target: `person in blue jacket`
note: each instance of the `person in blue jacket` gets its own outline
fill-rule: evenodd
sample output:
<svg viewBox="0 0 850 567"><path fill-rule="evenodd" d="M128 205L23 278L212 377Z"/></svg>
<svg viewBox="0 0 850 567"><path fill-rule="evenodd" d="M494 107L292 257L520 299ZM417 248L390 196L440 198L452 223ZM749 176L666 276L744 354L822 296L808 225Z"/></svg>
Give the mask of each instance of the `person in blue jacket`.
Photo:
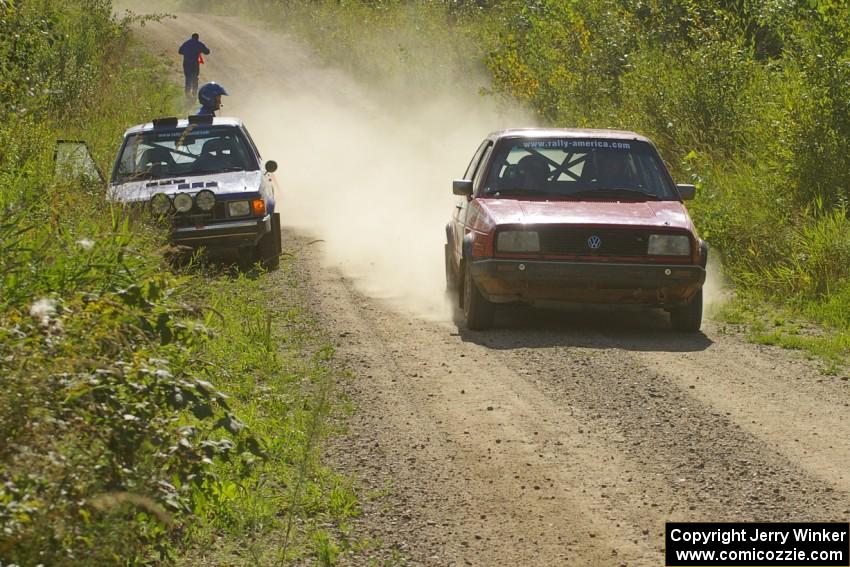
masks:
<svg viewBox="0 0 850 567"><path fill-rule="evenodd" d="M197 113L199 115L210 115L215 116L215 112L221 108L221 95L227 96L228 94L224 87L214 82L210 82L203 85L198 91L198 98L201 106Z"/></svg>
<svg viewBox="0 0 850 567"><path fill-rule="evenodd" d="M210 54L210 51L206 45L200 41L198 33L193 33L191 37L180 46L178 53L183 56L183 67L185 78L185 93L187 98L194 98L198 90L198 81L200 68L199 59L202 54Z"/></svg>

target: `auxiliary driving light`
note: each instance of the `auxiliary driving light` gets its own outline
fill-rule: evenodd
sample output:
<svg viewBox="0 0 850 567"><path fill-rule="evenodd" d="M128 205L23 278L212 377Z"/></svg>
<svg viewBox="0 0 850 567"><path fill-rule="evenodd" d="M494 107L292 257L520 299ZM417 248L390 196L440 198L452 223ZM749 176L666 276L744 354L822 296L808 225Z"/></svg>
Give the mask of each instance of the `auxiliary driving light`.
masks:
<svg viewBox="0 0 850 567"><path fill-rule="evenodd" d="M151 210L154 215L159 216L166 215L171 211L172 203L170 198L164 193L157 193L151 198L150 203Z"/></svg>
<svg viewBox="0 0 850 567"><path fill-rule="evenodd" d="M187 193L179 193L174 196L173 204L175 208L178 212L183 213L187 212L191 210L193 206L193 201L192 196Z"/></svg>
<svg viewBox="0 0 850 567"><path fill-rule="evenodd" d="M199 209L206 212L210 211L214 208L216 200L215 195L212 191L206 189L197 193L195 197L195 202Z"/></svg>

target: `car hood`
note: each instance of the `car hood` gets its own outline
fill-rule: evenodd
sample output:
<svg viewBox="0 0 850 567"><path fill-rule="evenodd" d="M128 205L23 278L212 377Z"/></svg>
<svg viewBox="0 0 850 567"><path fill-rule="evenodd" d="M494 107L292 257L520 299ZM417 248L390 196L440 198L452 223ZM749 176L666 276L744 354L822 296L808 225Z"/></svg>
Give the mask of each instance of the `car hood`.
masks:
<svg viewBox="0 0 850 567"><path fill-rule="evenodd" d="M148 201L155 193L164 193L171 195L181 192L194 193L206 188L218 195L230 195L242 193L257 193L260 189L263 175L261 171L240 171L234 172L219 173L208 175L198 175L152 180L144 180L110 185L107 196L109 200L126 203Z"/></svg>
<svg viewBox="0 0 850 567"><path fill-rule="evenodd" d="M692 231L692 224L688 214L682 203L677 201L616 202L612 201L552 201L504 199L479 199L479 204L496 225L511 224L563 224L586 225L623 225L678 228Z"/></svg>

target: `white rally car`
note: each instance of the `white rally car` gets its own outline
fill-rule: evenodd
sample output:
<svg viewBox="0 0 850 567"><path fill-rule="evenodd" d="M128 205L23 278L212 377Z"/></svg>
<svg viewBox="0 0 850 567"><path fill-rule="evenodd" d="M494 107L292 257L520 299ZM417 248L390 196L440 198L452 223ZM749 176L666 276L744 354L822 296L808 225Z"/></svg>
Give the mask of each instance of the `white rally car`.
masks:
<svg viewBox="0 0 850 567"><path fill-rule="evenodd" d="M164 118L129 128L126 132L112 171L108 193L108 200L130 205L145 205L153 215L169 219L172 241L176 244L215 249L237 250L242 261L260 261L270 269L278 268L281 249L280 215L275 210L275 181L273 173L278 167L274 160L263 163L256 146L242 122L236 118L192 116L187 119Z"/></svg>

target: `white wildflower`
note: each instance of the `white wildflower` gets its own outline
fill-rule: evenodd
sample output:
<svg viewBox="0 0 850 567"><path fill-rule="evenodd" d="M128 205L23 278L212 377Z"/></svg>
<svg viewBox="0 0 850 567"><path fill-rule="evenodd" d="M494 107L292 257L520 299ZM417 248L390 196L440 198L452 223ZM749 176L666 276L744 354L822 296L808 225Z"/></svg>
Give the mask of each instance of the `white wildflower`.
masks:
<svg viewBox="0 0 850 567"><path fill-rule="evenodd" d="M57 304L54 299L46 298L41 298L32 304L30 308L30 315L39 320L41 325L46 326L50 324L51 317L55 316L56 312Z"/></svg>
<svg viewBox="0 0 850 567"><path fill-rule="evenodd" d="M82 249L86 251L90 251L94 246L95 244L93 240L85 238L85 239L78 240L77 243Z"/></svg>

